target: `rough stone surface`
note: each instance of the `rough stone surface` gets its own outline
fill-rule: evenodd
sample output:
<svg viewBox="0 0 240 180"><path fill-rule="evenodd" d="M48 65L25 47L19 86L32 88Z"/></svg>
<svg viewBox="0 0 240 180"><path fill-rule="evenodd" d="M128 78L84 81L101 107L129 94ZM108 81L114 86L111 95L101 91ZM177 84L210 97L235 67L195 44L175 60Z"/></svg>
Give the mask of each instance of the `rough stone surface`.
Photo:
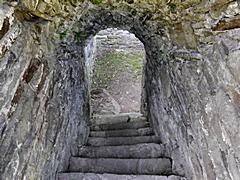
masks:
<svg viewBox="0 0 240 180"><path fill-rule="evenodd" d="M126 145L117 146L113 146L95 147L88 146L82 147L79 151L79 156L83 157L94 158L153 158L164 157L165 153L165 149L164 145L157 144L153 143L150 143L146 144Z"/></svg>
<svg viewBox="0 0 240 180"><path fill-rule="evenodd" d="M119 136L117 137L132 136L137 136L152 135L153 133L153 132L152 128L146 127L147 128L131 129L116 130L102 131L91 131L89 136L94 137L115 137Z"/></svg>
<svg viewBox="0 0 240 180"><path fill-rule="evenodd" d="M132 137L109 137L105 138L97 137L89 137L87 144L93 146L110 146L125 145L129 145L143 143L150 143L152 142L159 143L161 142L161 138L158 136L134 136Z"/></svg>
<svg viewBox="0 0 240 180"><path fill-rule="evenodd" d="M145 47L147 63L145 67L144 78L145 103L143 105L154 128L168 148L173 160L174 171L194 180L238 180L240 176L240 153L239 142L240 112L239 45L240 38L239 1L223 0L149 1L120 1L112 0L94 4L87 1L33 0L26 0L12 1L0 0L0 139L0 179L55 179L57 172L65 170L67 162L71 154L76 154L75 146L83 143L88 130L88 86L84 56L84 47L89 39L100 31L109 27L123 29L133 33L142 41Z"/></svg>
<svg viewBox="0 0 240 180"><path fill-rule="evenodd" d="M111 51L120 51L129 53L132 52L144 52L144 46L135 36L135 35L127 31L121 30L116 29L118 28L108 28L108 29L100 31L95 37L97 51L96 52L96 56L100 56L106 52Z"/></svg>
<svg viewBox="0 0 240 180"><path fill-rule="evenodd" d="M94 125L90 127L91 130L98 131L109 130L113 130L130 129L135 129L149 127L149 125L150 123L144 120L139 120L141 121L134 121L118 123L110 124L104 124Z"/></svg>
<svg viewBox="0 0 240 180"><path fill-rule="evenodd" d="M72 158L71 157L69 170L72 172L78 172L101 173L125 174L129 174L150 175L168 175L170 174L172 169L170 160L165 158L145 159L128 159L100 158L96 159L82 158Z"/></svg>
<svg viewBox="0 0 240 180"><path fill-rule="evenodd" d="M41 21L21 23L11 16L12 8L7 8L0 6L1 16L1 20L9 16L10 24L9 31L4 35L0 41L1 56L3 56L0 60L0 179L10 180L15 179L54 179L58 171L62 169L66 169L68 160L71 155L77 153L77 148L74 144L82 144L87 137L88 107L88 103L87 84L85 78L84 67L84 63L78 60L80 56L77 48L70 47L65 44L54 44L52 32L53 24ZM66 52L76 52L74 57Z"/></svg>
<svg viewBox="0 0 240 180"><path fill-rule="evenodd" d="M136 113L120 113L122 114L114 115L103 115L95 114L91 119L91 121L92 125L107 124L112 124L117 123L128 122L132 121L130 122L141 120L146 120L146 117L143 117L142 114Z"/></svg>
<svg viewBox="0 0 240 180"><path fill-rule="evenodd" d="M86 174L80 173L67 173L65 174L63 173L59 175L59 180L184 180L186 179L182 177L172 176L163 176L139 175L125 175L107 174L102 174L84 173Z"/></svg>
<svg viewBox="0 0 240 180"><path fill-rule="evenodd" d="M78 156L74 157L71 157L68 168L66 172L73 173L71 172L86 173L94 173L98 174L111 173L117 175L121 174L124 175L172 175L172 163L171 159L167 156L165 146L158 144L160 141L159 137L155 136L137 136L123 137L119 137L99 138L89 138L87 144L87 145L80 147ZM122 115L120 113L119 117L112 116L113 119L120 119L126 116L126 114ZM103 116L111 121L109 116ZM68 175L71 177L71 174Z"/></svg>

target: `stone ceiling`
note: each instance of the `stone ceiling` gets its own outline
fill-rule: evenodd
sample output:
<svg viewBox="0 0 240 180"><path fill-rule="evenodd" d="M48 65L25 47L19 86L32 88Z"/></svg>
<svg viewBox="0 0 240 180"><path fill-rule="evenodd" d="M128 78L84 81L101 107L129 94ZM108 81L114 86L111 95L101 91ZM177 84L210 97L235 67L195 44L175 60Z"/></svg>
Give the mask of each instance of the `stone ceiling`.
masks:
<svg viewBox="0 0 240 180"><path fill-rule="evenodd" d="M239 1L227 0L150 0L75 0L21 0L18 2L14 1L8 2L5 0L0 1L5 1L12 6L15 6L15 14L21 22L25 20L30 21L37 17L48 21L52 21L56 24L57 28L63 20L74 20L75 15L79 16L87 9L92 9L101 8L121 11L123 12L130 12L135 17L139 17L143 23L148 22L153 22L156 24L160 24L169 31L172 39L175 44L189 48L196 49L199 42L204 42L208 41L208 37L222 31L240 27L240 23L239 16L240 12L239 5Z"/></svg>

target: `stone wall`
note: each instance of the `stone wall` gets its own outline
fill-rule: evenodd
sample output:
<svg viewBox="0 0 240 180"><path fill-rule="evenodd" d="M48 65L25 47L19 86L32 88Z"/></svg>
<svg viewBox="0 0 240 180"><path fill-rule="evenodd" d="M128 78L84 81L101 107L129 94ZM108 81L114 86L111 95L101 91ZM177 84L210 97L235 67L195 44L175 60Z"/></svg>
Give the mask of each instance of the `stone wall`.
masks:
<svg viewBox="0 0 240 180"><path fill-rule="evenodd" d="M97 55L100 55L107 51L111 51L116 50L114 51L131 52L144 52L144 47L140 40L133 34L128 31L124 30L120 30L116 28L109 28L105 30L102 30L95 36L96 40Z"/></svg>
<svg viewBox="0 0 240 180"><path fill-rule="evenodd" d="M79 50L79 46L72 47L71 44L76 43L73 37L65 36L68 40L60 43L59 37L51 29L55 28L51 22L37 21L32 22L26 21L22 23L15 18L13 7L5 6L0 6L0 21L2 29L9 25L5 32L1 30L2 36L0 40L0 143L0 179L8 180L31 179L55 179L58 172L67 169L68 163L68 159L78 151L78 147L85 142L88 132L87 123L89 118L88 109L87 81L84 69L85 66L84 61L80 61L82 55ZM9 24L3 22L9 20Z"/></svg>
<svg viewBox="0 0 240 180"><path fill-rule="evenodd" d="M204 47L201 52L203 59L195 61L188 61L176 62L172 61L165 65L159 67L157 74L151 81L148 88L149 115L153 121L154 127L163 140L169 147L169 153L173 159L174 165L176 172L180 173L182 168L182 173L192 174L192 179L207 179L236 180L240 177L239 166L239 156L240 152L238 139L240 135L238 129L240 125L239 120L239 63L236 57L240 51L235 49L230 50L232 46L235 42L227 39L240 30L238 31L226 33L224 36L217 36L214 44ZM183 169L183 164L187 164L193 169ZM153 84L158 88L149 89ZM187 162L180 162L183 160Z"/></svg>
<svg viewBox="0 0 240 180"><path fill-rule="evenodd" d="M85 62L86 62L85 64L86 72L88 76L89 86L91 86L91 80L93 75L93 71L96 58L98 50L96 44L96 38L94 37L90 39L86 42L86 46L84 48L84 54Z"/></svg>
<svg viewBox="0 0 240 180"><path fill-rule="evenodd" d="M87 135L88 111L88 88L86 64L83 51L85 41L95 35L101 30L109 28L116 28L125 29L135 34L143 43L145 47L147 62L145 70L145 87L148 106L148 115L156 132L160 134L163 142L169 147L169 153L172 157L176 173L184 175L189 179L198 180L238 180L240 171L239 129L240 125L239 104L240 91L239 82L239 30L240 26L239 13L239 2L226 0L194 1L115 1L115 0L94 4L89 1L46 1L42 0L34 1L25 0L13 1L2 0L6 5L0 7L0 144L0 179L55 179L56 173L65 169L69 158L84 141Z"/></svg>

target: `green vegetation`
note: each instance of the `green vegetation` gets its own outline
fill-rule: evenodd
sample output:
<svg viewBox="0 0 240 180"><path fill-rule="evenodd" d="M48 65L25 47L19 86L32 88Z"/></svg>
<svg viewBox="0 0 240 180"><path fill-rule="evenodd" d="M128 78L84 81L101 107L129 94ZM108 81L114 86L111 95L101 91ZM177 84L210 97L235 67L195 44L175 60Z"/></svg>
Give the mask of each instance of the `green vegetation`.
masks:
<svg viewBox="0 0 240 180"><path fill-rule="evenodd" d="M177 5L173 3L169 3L171 4L168 4L169 8L172 13L175 13L177 8Z"/></svg>
<svg viewBox="0 0 240 180"><path fill-rule="evenodd" d="M67 33L67 30L64 31L59 34L60 36L60 40L62 40L66 37Z"/></svg>
<svg viewBox="0 0 240 180"><path fill-rule="evenodd" d="M75 32L75 40L79 43L83 38L83 32Z"/></svg>
<svg viewBox="0 0 240 180"><path fill-rule="evenodd" d="M83 32L72 32L74 33L74 37L75 41L79 43L83 38L83 34L84 36ZM59 33L60 40L65 40L63 39L67 36L68 30L66 30Z"/></svg>
<svg viewBox="0 0 240 180"><path fill-rule="evenodd" d="M103 0L91 0L92 3L97 5L101 4Z"/></svg>
<svg viewBox="0 0 240 180"><path fill-rule="evenodd" d="M143 65L143 61L144 55L142 54L128 54L126 58L127 61L128 59L127 63L129 64L130 68L132 68L137 76L138 78L142 76Z"/></svg>
<svg viewBox="0 0 240 180"><path fill-rule="evenodd" d="M118 76L127 71L134 74L137 78L141 78L142 74L143 64L144 54L142 53L131 53L126 54L121 52L108 52L100 58L96 60L95 65L92 84L93 88L105 88Z"/></svg>

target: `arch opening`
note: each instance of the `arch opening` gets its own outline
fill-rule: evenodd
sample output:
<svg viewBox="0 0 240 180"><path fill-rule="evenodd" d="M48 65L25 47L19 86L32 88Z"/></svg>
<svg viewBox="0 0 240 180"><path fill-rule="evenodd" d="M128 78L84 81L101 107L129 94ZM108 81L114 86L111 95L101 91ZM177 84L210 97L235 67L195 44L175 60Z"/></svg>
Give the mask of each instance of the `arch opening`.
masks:
<svg viewBox="0 0 240 180"><path fill-rule="evenodd" d="M125 11L124 13L121 11L112 11L111 9L107 9L99 7L99 8L90 9L82 15L77 24L72 27L76 28L72 30L75 32L81 32L82 35L80 43L81 47L80 51L82 60L85 64L85 68L87 69L86 54L84 50L88 45L97 33L103 30L110 28L115 28L120 29L126 31L135 35L137 39L141 42L145 52L145 62L142 73L143 77L142 87L141 106L141 113L148 117L149 121L151 121L151 117L148 115L149 109L148 104L149 100L147 94L152 94L147 89L152 91L151 87L155 84L152 84L154 74L158 72L160 66L164 60L163 50L167 48L168 44L164 41L168 41L167 36L161 31L159 31L161 24L155 25L149 24L144 21L142 17L137 18L133 15L131 11ZM90 82L89 77L88 78L88 82Z"/></svg>
<svg viewBox="0 0 240 180"><path fill-rule="evenodd" d="M154 133L158 135L161 133L158 128L159 124L158 119L157 112L150 111L150 109L156 109L158 105L156 101L155 96L160 93L159 84L160 69L166 57L165 55L168 48L168 37L159 31L159 27L143 22L142 18L136 19L130 12L114 11L110 9L97 8L88 10L75 24L71 24L71 35L66 37L67 41L65 41L67 45L61 46L58 50L58 56L60 61L72 72L70 73L82 78L77 81L81 87L81 94L79 88L74 86L74 92L71 96L76 95L72 100L73 107L72 114L80 108L83 113L84 118L79 117L75 117L75 121L81 122L78 129L78 135L81 137L77 140L79 146L86 144L88 136L90 133L90 125L93 123L90 120L91 116L90 105L90 88L89 65L86 56L88 56L84 49L91 43L91 39L100 31L109 28L116 28L127 31L135 35L143 44L145 52L145 63L143 69L143 77L141 103L141 111L148 121L149 121ZM72 146L73 151L71 152L72 156L77 156L78 152L74 144ZM83 100L83 107L76 101L76 97ZM71 115L71 112L67 112Z"/></svg>
<svg viewBox="0 0 240 180"><path fill-rule="evenodd" d="M115 28L107 28L107 29L99 31L94 37L89 40L87 45L84 50L88 76L89 76L90 102L91 111L92 115L96 114L107 115L105 114L136 113L143 113L141 107L142 101L144 102L142 95L142 89L144 85L143 78L143 70L145 62L145 51L144 46L140 40L133 34L128 31Z"/></svg>

